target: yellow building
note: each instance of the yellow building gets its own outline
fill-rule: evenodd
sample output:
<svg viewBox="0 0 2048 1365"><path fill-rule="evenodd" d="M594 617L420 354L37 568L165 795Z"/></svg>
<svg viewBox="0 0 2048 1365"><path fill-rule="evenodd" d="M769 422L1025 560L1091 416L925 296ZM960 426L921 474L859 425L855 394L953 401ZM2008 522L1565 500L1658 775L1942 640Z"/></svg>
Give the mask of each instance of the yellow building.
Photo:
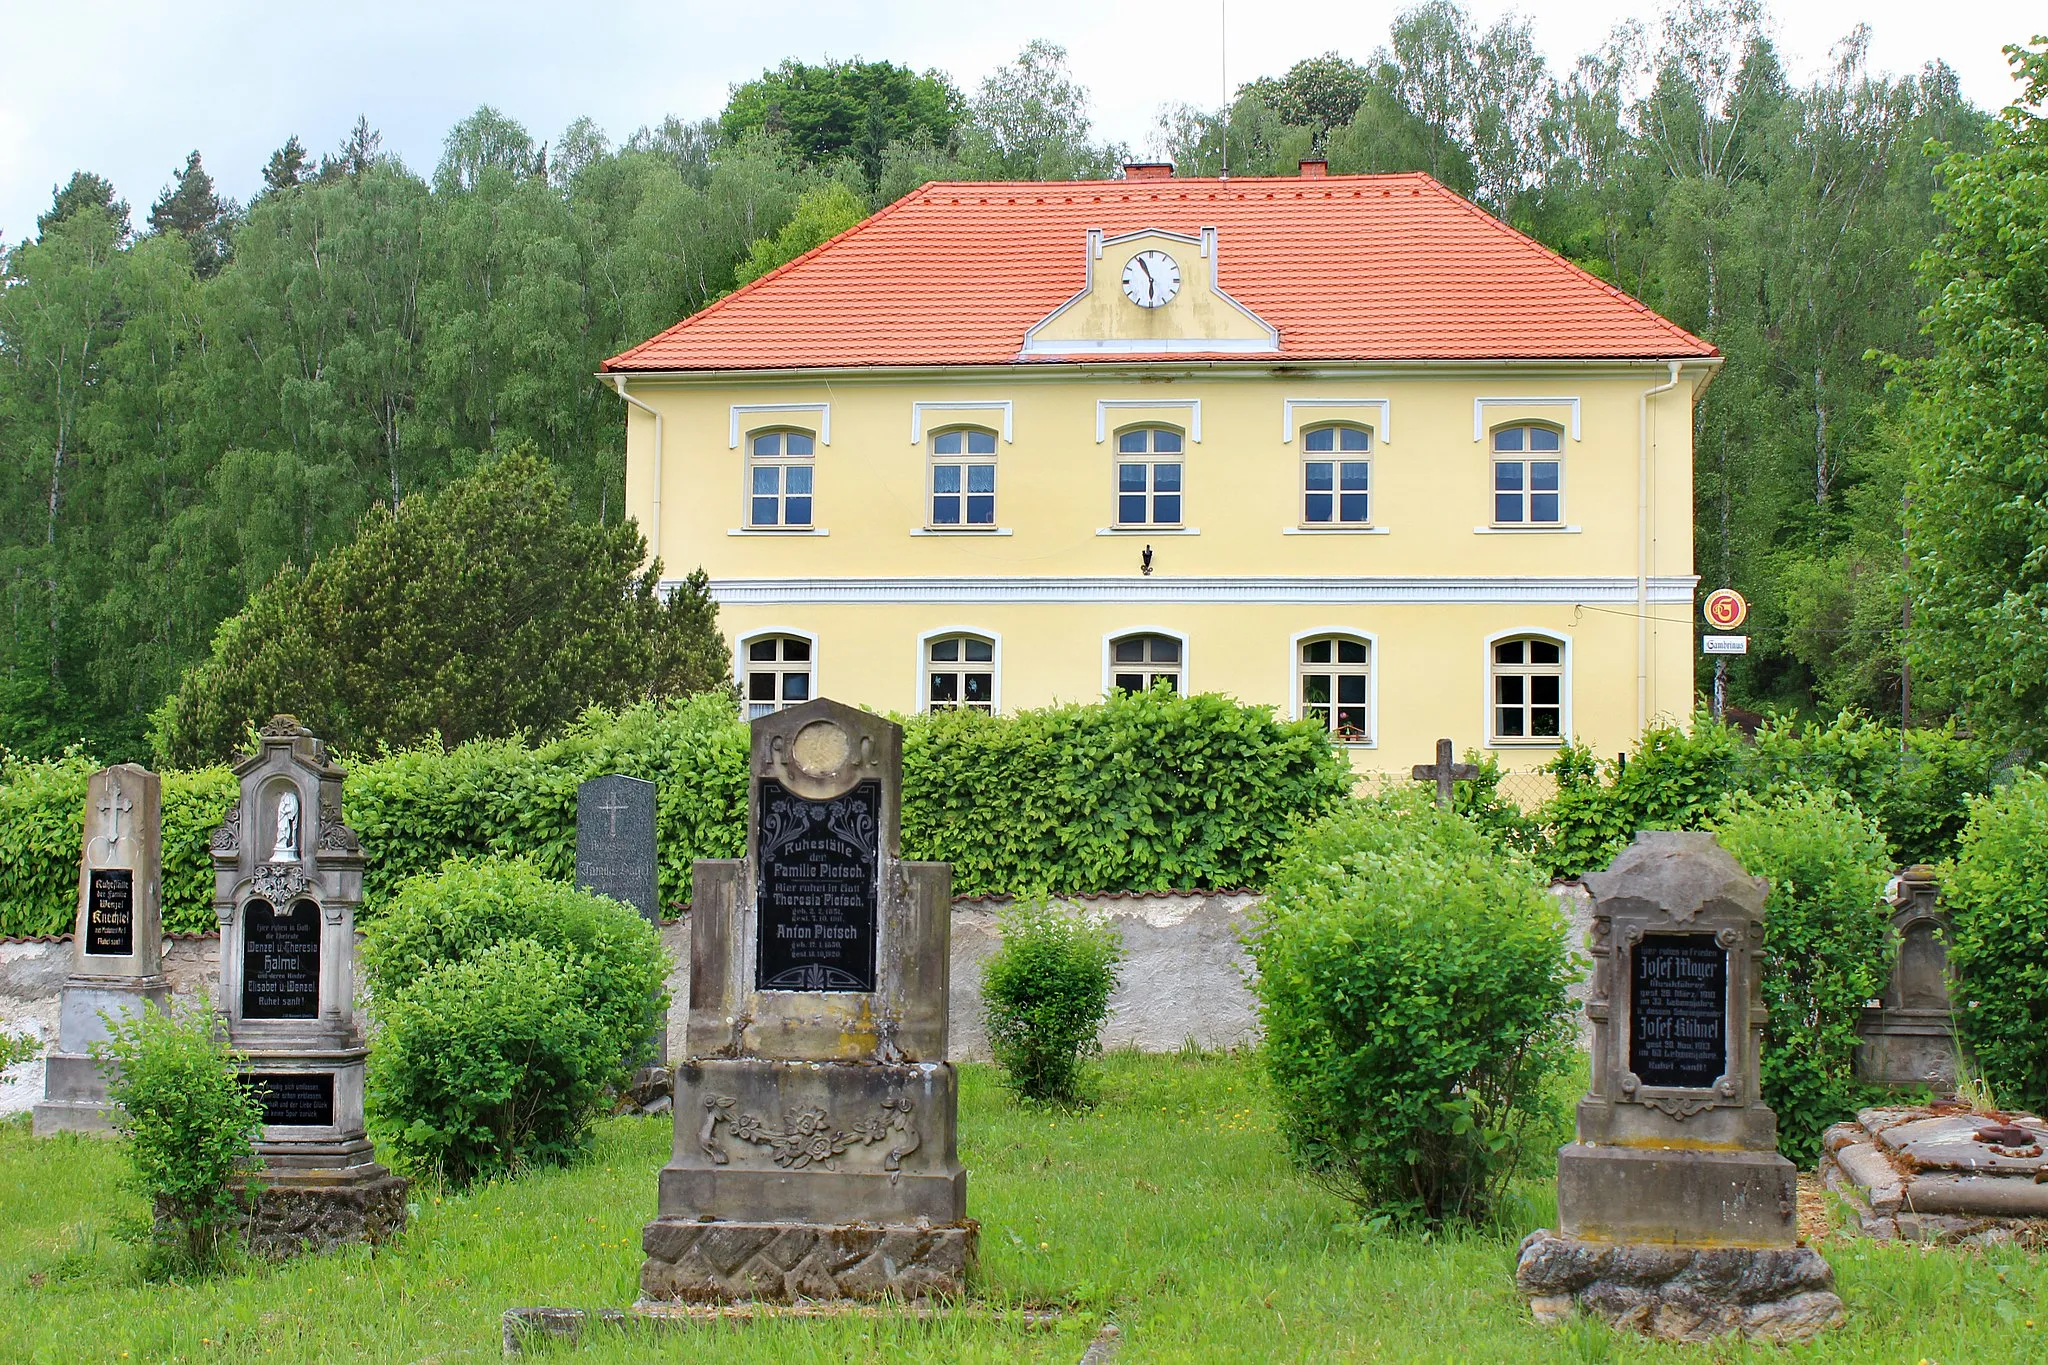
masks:
<svg viewBox="0 0 2048 1365"><path fill-rule="evenodd" d="M1330 724L1362 768L1404 771L1444 736L1532 769L1567 735L1619 751L1651 720L1687 717L1693 703L1692 410L1720 361L1714 349L1420 175L1335 177L1306 162L1299 178L1185 180L1161 166L1131 166L1122 182L932 185L608 363L605 377L629 405L627 507L672 575L705 568L733 645L734 675L755 713L820 694L883 711L972 706L1008 711L1152 684L1223 693Z"/></svg>

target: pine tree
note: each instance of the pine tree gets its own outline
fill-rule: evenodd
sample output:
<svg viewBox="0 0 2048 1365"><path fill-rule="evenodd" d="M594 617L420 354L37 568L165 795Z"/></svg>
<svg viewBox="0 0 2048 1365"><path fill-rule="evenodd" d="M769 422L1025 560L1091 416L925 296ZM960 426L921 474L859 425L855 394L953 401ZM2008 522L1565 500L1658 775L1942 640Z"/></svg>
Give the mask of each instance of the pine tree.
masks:
<svg viewBox="0 0 2048 1365"><path fill-rule="evenodd" d="M293 188L310 177L306 148L294 133L277 151L273 152L262 173L266 193L276 193Z"/></svg>
<svg viewBox="0 0 2048 1365"><path fill-rule="evenodd" d="M129 233L129 208L126 202L119 199L111 182L93 173L81 170L75 172L66 185L54 189L51 209L37 217L37 236L45 235L53 225L70 217L81 209L94 209L104 214L117 224L123 237Z"/></svg>
<svg viewBox="0 0 2048 1365"><path fill-rule="evenodd" d="M176 233L185 239L191 250L195 273L203 279L212 277L226 264L231 252L230 227L240 211L238 205L219 197L209 174L204 170L198 150L191 151L183 169L151 207L148 220L152 234Z"/></svg>

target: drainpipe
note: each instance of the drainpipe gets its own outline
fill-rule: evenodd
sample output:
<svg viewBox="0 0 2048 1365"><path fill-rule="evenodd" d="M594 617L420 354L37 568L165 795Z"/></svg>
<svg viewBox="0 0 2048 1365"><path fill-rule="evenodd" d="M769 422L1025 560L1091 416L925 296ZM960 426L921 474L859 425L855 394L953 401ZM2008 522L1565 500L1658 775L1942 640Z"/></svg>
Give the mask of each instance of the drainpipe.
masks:
<svg viewBox="0 0 2048 1365"><path fill-rule="evenodd" d="M658 559L661 555L660 527L661 523L663 446L662 416L658 410L629 394L625 374L609 375L619 397L627 403L649 414L654 421L651 511L648 538L653 557Z"/></svg>
<svg viewBox="0 0 2048 1365"><path fill-rule="evenodd" d="M1671 360L1667 362L1669 378L1666 382L1643 391L1639 396L1638 540L1636 599L1638 631L1636 724L1638 738L1647 727L1649 672L1649 622L1650 491L1649 398L1676 389L1680 381L1683 361Z"/></svg>

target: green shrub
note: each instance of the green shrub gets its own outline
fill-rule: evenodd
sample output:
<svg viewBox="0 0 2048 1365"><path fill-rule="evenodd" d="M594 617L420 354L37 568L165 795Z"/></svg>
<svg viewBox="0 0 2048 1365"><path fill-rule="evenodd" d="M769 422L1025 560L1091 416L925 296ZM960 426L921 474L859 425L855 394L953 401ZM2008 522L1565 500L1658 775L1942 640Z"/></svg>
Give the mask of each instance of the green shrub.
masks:
<svg viewBox="0 0 2048 1365"><path fill-rule="evenodd" d="M8 1071L19 1064L32 1060L41 1053L41 1045L33 1035L0 1031L0 1080L5 1080Z"/></svg>
<svg viewBox="0 0 2048 1365"><path fill-rule="evenodd" d="M1626 762L1600 763L1583 745L1565 745L1548 769L1558 781L1558 793L1535 817L1549 829L1546 858L1553 875L1575 877L1608 866L1639 830L1697 830L1710 817L1720 800L1738 784L1742 740L1734 730L1697 716L1690 732L1675 726L1654 727L1644 733Z"/></svg>
<svg viewBox="0 0 2048 1365"><path fill-rule="evenodd" d="M1763 1100L1777 1113L1780 1152L1805 1168L1818 1159L1820 1136L1827 1126L1851 1117L1871 1091L1853 1075L1856 1025L1862 1007L1882 990L1894 953L1887 910L1878 902L1890 868L1884 838L1872 820L1836 793L1794 790L1766 798L1732 797L1713 821L1720 842L1750 873L1770 879L1760 968L1768 1017L1760 1073Z"/></svg>
<svg viewBox="0 0 2048 1365"><path fill-rule="evenodd" d="M1183 696L1157 691L992 717L969 711L940 712L906 721L903 832L904 856L950 862L957 894L1066 894L1095 891L1257 886L1289 836L1350 792L1354 778L1346 757L1315 722L1279 722L1270 710L1213 694Z"/></svg>
<svg viewBox="0 0 2048 1365"><path fill-rule="evenodd" d="M1071 1107L1082 1102L1085 1059L1100 1051L1099 1035L1124 955L1121 937L1107 923L1064 913L1040 903L1024 903L1002 917L1003 945L981 965L985 1024L994 1057L1015 1092L1032 1100Z"/></svg>
<svg viewBox="0 0 2048 1365"><path fill-rule="evenodd" d="M2002 1106L2039 1112L2048 1102L2048 775L2038 770L2019 775L2007 788L1974 802L1954 860L1942 872L1943 898L1954 923L1949 955L1959 1033Z"/></svg>
<svg viewBox="0 0 2048 1365"><path fill-rule="evenodd" d="M1485 1216L1495 1207L1529 1134L1557 1123L1558 1089L1550 1083L1573 1059L1564 917L1531 866L1505 852L1469 820L1436 809L1422 792L1405 792L1353 805L1308 830L1283 856L1270 879L1267 903L1248 940L1258 971L1254 986L1264 1026L1264 1056L1285 1138L1298 1164L1345 1198L1403 1221L1436 1222Z"/></svg>
<svg viewBox="0 0 2048 1365"><path fill-rule="evenodd" d="M1293 830L1347 794L1353 781L1348 762L1316 726L1276 721L1268 710L1219 697L1149 695L993 717L965 711L909 718L906 723L903 843L907 856L954 862L954 890L966 895L1255 886ZM345 816L362 840L366 860L362 922L369 923L406 879L435 871L448 857L524 856L559 880L573 875L576 786L592 777L619 772L657 783L658 884L664 905L688 902L695 859L739 857L745 842L748 730L729 695L712 691L684 700L587 711L545 744L483 739L446 750L430 745L346 758ZM58 933L72 925L85 786L93 763L77 757L0 766L0 934ZM220 767L164 774L165 917L170 930L204 930L214 925L209 838L236 795L232 772Z"/></svg>
<svg viewBox="0 0 2048 1365"><path fill-rule="evenodd" d="M233 1246L239 1208L231 1180L253 1164L253 1141L261 1122L261 1104L240 1078L242 1058L225 1046L211 1012L198 1008L170 1015L149 1004L140 1013L110 1022L108 1040L94 1048L96 1060L112 1066L106 1094L115 1107L114 1128L128 1139L129 1187L151 1202L154 1210L149 1261L154 1272L203 1273L219 1267Z"/></svg>
<svg viewBox="0 0 2048 1365"><path fill-rule="evenodd" d="M653 929L632 908L548 878L525 860L451 860L439 874L409 880L367 930L362 962L378 1029L368 1068L366 1102L372 1129L407 1169L434 1172L459 1185L530 1163L560 1161L581 1150L605 1089L628 1075L665 1017L667 958Z"/></svg>

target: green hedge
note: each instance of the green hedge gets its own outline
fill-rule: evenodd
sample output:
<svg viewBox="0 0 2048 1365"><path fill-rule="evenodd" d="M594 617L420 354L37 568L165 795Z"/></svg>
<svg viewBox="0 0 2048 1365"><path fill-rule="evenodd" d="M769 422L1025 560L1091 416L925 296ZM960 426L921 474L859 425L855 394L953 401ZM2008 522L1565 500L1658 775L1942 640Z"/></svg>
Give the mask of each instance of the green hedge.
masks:
<svg viewBox="0 0 2048 1365"><path fill-rule="evenodd" d="M906 720L903 854L954 863L957 894L1105 891L1256 885L1289 834L1345 796L1353 781L1347 760L1315 725L1276 721L1268 710L1213 696L1179 697L1162 693L997 717L948 712ZM704 694L685 701L589 712L557 739L535 748L506 739L390 752L347 762L345 810L366 852L366 919L408 878L437 871L448 857L522 855L559 881L573 875L575 790L587 778L618 772L656 782L660 896L670 906L690 899L693 861L739 856L744 842L747 728L725 694ZM0 766L0 936L66 932L72 921L89 758ZM219 767L164 775L165 919L173 932L213 926L208 840L235 796L233 774Z"/></svg>
<svg viewBox="0 0 2048 1365"><path fill-rule="evenodd" d="M1999 1106L2038 1113L2048 1102L2048 773L2024 773L2002 791L1974 802L1955 859L1942 871L1943 899L1954 920L1948 958L1956 995L1958 1029Z"/></svg>

